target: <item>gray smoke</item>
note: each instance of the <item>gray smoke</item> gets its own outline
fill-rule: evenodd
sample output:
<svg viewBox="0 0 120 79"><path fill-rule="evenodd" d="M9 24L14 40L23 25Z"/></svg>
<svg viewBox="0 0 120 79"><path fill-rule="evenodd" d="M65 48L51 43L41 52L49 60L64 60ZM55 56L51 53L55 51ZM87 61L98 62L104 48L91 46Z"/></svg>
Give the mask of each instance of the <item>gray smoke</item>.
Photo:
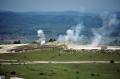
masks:
<svg viewBox="0 0 120 79"><path fill-rule="evenodd" d="M41 44L40 45L46 44L45 43L45 35L43 31L44 30L38 30L37 33L38 38L37 42Z"/></svg>

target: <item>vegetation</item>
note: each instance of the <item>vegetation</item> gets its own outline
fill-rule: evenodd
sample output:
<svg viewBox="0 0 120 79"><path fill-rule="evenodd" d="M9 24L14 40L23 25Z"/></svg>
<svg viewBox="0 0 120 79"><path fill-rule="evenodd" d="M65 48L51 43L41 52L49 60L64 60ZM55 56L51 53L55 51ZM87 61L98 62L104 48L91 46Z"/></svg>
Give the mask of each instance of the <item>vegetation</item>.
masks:
<svg viewBox="0 0 120 79"><path fill-rule="evenodd" d="M120 79L120 64L36 64L34 65L1 65L0 68L0 73L2 73L6 75L7 77L11 76L15 76L22 77L26 79ZM119 69L119 73L118 71Z"/></svg>
<svg viewBox="0 0 120 79"><path fill-rule="evenodd" d="M113 61L120 60L120 51L116 50L117 51L109 51L103 50L105 51L101 50L103 51L98 50L100 51L94 50L89 51L91 50L87 51L87 50L78 51L70 50L66 50L54 48L50 48L42 49L44 48L38 50L34 50L33 52L33 50L20 53L8 53L0 54L0 59L9 59L24 60L59 60L57 61L62 60L68 61L77 60L75 61L80 60L101 60L99 61L104 60L108 60L108 61L112 60Z"/></svg>
<svg viewBox="0 0 120 79"><path fill-rule="evenodd" d="M110 63L114 63L114 60L110 60Z"/></svg>
<svg viewBox="0 0 120 79"><path fill-rule="evenodd" d="M49 42L53 42L57 40L55 39L50 38L49 41Z"/></svg>
<svg viewBox="0 0 120 79"><path fill-rule="evenodd" d="M70 50L65 50L58 48L44 48L40 49L37 49L33 51L34 50L18 53L8 53L0 54L0 59L9 59L14 60L12 59L18 60L17 62L20 62L26 60L51 60L60 61L85 60L98 60L102 61L103 60L107 60L111 62L108 64L99 64L95 63L87 64L49 64L34 64L30 65L26 64L12 65L5 65L1 64L0 67L0 74L2 74L6 76L6 79L9 79L9 77L14 76L22 77L26 79L119 79L120 77L120 64L115 64L114 61L119 60L120 60L120 51L113 51L101 50L103 51L93 50L89 51L85 50L80 51ZM15 62L17 61L5 61L6 62ZM0 61L2 63L3 61Z"/></svg>
<svg viewBox="0 0 120 79"><path fill-rule="evenodd" d="M22 42L19 40L15 41L14 40L13 44L20 44Z"/></svg>

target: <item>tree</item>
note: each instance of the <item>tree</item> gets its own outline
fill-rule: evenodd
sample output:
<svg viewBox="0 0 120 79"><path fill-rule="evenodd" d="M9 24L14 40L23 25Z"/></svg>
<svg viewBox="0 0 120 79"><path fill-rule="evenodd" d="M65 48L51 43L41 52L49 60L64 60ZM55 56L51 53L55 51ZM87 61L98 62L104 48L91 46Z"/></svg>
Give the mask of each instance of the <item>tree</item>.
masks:
<svg viewBox="0 0 120 79"><path fill-rule="evenodd" d="M50 37L49 42L53 42L57 40L51 38Z"/></svg>
<svg viewBox="0 0 120 79"><path fill-rule="evenodd" d="M14 40L13 44L20 44L22 42L19 40L15 41Z"/></svg>

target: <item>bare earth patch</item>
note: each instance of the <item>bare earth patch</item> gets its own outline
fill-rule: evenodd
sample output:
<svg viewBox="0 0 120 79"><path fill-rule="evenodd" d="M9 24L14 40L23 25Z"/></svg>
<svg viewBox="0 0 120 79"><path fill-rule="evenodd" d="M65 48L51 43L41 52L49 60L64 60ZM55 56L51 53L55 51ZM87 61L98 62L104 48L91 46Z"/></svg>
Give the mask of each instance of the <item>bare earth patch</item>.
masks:
<svg viewBox="0 0 120 79"><path fill-rule="evenodd" d="M18 46L23 46L28 44L7 44L5 45L0 45L0 53L10 53L9 50L14 48Z"/></svg>

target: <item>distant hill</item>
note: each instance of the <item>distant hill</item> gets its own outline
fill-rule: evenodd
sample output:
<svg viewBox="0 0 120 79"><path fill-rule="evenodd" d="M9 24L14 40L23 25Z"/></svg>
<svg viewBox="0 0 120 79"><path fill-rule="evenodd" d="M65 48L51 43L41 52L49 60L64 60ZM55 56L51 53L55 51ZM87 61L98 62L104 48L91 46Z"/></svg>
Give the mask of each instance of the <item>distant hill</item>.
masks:
<svg viewBox="0 0 120 79"><path fill-rule="evenodd" d="M30 39L36 39L36 32L38 29L42 29L44 30L46 35L47 35L47 38L52 38L50 37L56 38L60 34L64 34L66 30L73 26L74 26L80 23L84 23L82 24L85 25L83 32L83 34L92 35L91 30L93 28L100 28L102 25L102 20L99 15L100 14L86 13L82 13L74 11L68 11L64 12L22 12L24 13L16 12L0 12L0 40L11 39L20 39L18 38L25 39L29 39L25 36L30 37ZM119 26L115 27L117 28L116 32L115 32L110 35L115 36L120 36L120 32L117 30L120 29L120 27ZM119 16L120 15L117 11L117 15Z"/></svg>

